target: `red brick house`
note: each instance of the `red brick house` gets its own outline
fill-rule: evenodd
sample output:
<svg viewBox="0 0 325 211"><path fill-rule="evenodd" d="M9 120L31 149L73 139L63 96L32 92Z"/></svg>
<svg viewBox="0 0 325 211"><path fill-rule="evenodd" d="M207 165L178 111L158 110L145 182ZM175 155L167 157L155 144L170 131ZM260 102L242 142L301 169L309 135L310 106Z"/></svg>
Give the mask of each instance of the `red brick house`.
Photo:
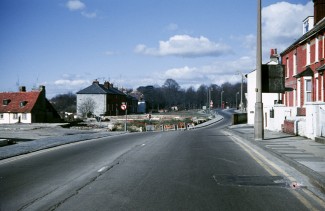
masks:
<svg viewBox="0 0 325 211"><path fill-rule="evenodd" d="M287 90L283 96L283 104L287 107L283 108L285 119L282 127L283 131L293 134L305 136L309 138L317 140L325 136L325 77L324 73L325 69L325 0L313 0L314 4L314 16L307 17L303 22L303 32L302 36L280 54L283 66L285 64L285 85Z"/></svg>
<svg viewBox="0 0 325 211"><path fill-rule="evenodd" d="M27 92L25 87L23 86L19 88L19 92L4 92L0 93L0 124L25 123L45 123L60 122L61 120L59 115L50 103L45 96L45 86L40 86L38 90L34 90Z"/></svg>
<svg viewBox="0 0 325 211"><path fill-rule="evenodd" d="M325 0L314 0L314 17L307 17L303 22L303 32L304 34L280 54L283 66L285 64L285 86L291 90L286 92L283 97L285 106L298 107L298 113L300 112L304 113L304 108L307 102L324 102L325 90L324 88L325 84L324 70L325 70L325 6Z"/></svg>
<svg viewBox="0 0 325 211"><path fill-rule="evenodd" d="M77 115L81 117L85 115L81 112L83 105L87 102L92 102L93 106L90 112L92 115L99 116L109 116L124 115L125 111L121 107L121 105L127 103L127 111L130 115L130 113L136 113L137 109L138 103L137 99L133 97L128 95L114 87L110 82L105 81L104 84L100 84L98 80L95 80L90 86L77 92Z"/></svg>

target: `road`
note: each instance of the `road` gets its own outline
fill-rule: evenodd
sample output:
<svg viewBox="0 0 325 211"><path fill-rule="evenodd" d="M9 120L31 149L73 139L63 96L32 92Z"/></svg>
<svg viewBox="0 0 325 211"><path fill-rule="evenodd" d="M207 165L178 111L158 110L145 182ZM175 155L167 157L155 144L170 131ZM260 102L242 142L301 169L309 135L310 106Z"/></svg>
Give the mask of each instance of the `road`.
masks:
<svg viewBox="0 0 325 211"><path fill-rule="evenodd" d="M11 210L299 210L324 209L319 199L311 194L307 194L301 189L291 188L289 175L284 175L263 160L258 158L247 148L240 144L225 131L224 127L230 123L230 114L222 113L225 117L223 121L212 126L197 130L165 132L137 133L93 140L78 143L0 161L0 211Z"/></svg>

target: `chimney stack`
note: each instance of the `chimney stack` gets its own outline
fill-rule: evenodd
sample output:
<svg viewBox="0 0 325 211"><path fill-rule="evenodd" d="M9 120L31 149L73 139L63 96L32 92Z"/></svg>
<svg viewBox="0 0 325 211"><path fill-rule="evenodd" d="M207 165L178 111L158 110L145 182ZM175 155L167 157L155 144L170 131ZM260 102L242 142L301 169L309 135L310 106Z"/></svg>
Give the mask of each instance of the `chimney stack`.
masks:
<svg viewBox="0 0 325 211"><path fill-rule="evenodd" d="M104 82L104 87L107 89L111 88L110 87L110 83L107 81Z"/></svg>
<svg viewBox="0 0 325 211"><path fill-rule="evenodd" d="M270 52L270 60L275 62L279 63L279 57L277 53L277 49L275 48L273 49L271 49Z"/></svg>
<svg viewBox="0 0 325 211"><path fill-rule="evenodd" d="M41 94L45 99L46 97L45 86L44 85L40 85L39 88L39 90Z"/></svg>
<svg viewBox="0 0 325 211"><path fill-rule="evenodd" d="M93 82L93 84L98 84L99 86L99 82L96 78Z"/></svg>
<svg viewBox="0 0 325 211"><path fill-rule="evenodd" d="M314 25L315 25L325 17L325 0L313 0L314 4Z"/></svg>
<svg viewBox="0 0 325 211"><path fill-rule="evenodd" d="M19 89L20 92L26 92L26 87L24 86L20 86Z"/></svg>

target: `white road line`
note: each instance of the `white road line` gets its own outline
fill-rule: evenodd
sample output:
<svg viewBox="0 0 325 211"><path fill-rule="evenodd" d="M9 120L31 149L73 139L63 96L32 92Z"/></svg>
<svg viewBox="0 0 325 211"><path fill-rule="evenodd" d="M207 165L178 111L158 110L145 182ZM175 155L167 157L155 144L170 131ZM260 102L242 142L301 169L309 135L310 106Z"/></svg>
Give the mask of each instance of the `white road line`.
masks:
<svg viewBox="0 0 325 211"><path fill-rule="evenodd" d="M101 168L96 172L100 173L104 171L109 167L105 166Z"/></svg>

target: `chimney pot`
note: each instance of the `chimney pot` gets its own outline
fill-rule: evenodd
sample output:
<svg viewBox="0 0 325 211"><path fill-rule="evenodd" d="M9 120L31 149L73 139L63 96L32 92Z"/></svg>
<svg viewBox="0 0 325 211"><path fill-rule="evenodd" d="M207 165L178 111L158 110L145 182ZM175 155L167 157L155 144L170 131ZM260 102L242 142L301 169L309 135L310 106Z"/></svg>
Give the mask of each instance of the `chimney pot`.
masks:
<svg viewBox="0 0 325 211"><path fill-rule="evenodd" d="M20 86L19 89L20 92L26 92L26 87L24 86Z"/></svg>
<svg viewBox="0 0 325 211"><path fill-rule="evenodd" d="M99 84L99 82L96 78L93 82L93 84Z"/></svg>
<svg viewBox="0 0 325 211"><path fill-rule="evenodd" d="M314 4L314 25L315 25L325 17L325 0L313 0Z"/></svg>
<svg viewBox="0 0 325 211"><path fill-rule="evenodd" d="M110 83L107 81L104 82L104 87L107 89L111 88L110 87Z"/></svg>

